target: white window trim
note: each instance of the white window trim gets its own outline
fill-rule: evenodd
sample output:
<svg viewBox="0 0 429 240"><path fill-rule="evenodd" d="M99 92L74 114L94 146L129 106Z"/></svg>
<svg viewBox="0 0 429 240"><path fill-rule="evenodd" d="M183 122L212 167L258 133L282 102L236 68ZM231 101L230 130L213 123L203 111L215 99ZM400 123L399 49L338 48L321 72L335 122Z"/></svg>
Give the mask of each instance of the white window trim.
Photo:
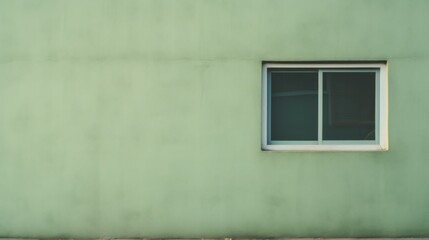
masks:
<svg viewBox="0 0 429 240"><path fill-rule="evenodd" d="M388 90L387 63L376 63L318 63L314 64L310 63L264 63L262 74L262 133L261 137L263 150L280 151L388 151ZM376 87L376 111L377 116L376 129L376 142L354 141L326 141L320 142L321 126L319 126L319 141L309 142L305 141L302 145L299 141L294 142L286 140L285 144L269 144L268 135L268 95L268 68L306 68L329 69L342 69L375 68L379 69L379 75L376 79L377 82ZM319 104L323 103L319 99ZM319 92L323 89L319 88Z"/></svg>

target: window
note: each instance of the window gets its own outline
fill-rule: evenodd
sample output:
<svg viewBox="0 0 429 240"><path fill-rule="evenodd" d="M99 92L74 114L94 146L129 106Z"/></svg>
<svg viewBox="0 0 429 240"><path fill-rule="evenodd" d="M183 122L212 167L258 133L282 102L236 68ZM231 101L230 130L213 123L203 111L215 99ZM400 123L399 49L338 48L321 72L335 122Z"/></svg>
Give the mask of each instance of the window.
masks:
<svg viewBox="0 0 429 240"><path fill-rule="evenodd" d="M262 100L262 149L267 150L316 151L382 151L388 149L387 136L387 82L386 63L365 62L361 63L263 63Z"/></svg>

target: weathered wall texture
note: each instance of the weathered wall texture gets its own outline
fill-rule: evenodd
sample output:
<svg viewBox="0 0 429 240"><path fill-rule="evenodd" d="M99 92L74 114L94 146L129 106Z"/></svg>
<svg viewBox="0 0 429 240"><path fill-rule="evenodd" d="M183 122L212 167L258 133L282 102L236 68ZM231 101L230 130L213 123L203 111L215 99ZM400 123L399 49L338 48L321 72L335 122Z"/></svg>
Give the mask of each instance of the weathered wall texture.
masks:
<svg viewBox="0 0 429 240"><path fill-rule="evenodd" d="M208 0L0 0L0 236L43 237L147 236L153 237L266 236L342 236L351 237L374 236L429 236L429 230L429 109L427 92L429 88L429 1L356 0ZM264 60L387 60L389 67L389 118L390 150L386 152L340 153L296 153L264 152L260 150L260 126L261 64Z"/></svg>

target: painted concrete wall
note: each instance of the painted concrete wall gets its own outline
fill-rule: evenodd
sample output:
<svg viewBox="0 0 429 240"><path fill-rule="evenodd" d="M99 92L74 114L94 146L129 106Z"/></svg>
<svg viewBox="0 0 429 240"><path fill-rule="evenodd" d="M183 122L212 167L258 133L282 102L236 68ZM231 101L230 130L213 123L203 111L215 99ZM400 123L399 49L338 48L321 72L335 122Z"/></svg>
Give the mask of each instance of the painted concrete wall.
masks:
<svg viewBox="0 0 429 240"><path fill-rule="evenodd" d="M351 237L374 236L429 236L429 111L427 98L429 57L429 0L404 1L398 0L329 0L325 1L293 0L69 0L0 0L0 236L74 237L117 236L183 237L238 236L344 236ZM264 152L260 150L261 86L261 64L264 60L387 60L389 67L389 118L390 150L386 152L340 153L296 153Z"/></svg>

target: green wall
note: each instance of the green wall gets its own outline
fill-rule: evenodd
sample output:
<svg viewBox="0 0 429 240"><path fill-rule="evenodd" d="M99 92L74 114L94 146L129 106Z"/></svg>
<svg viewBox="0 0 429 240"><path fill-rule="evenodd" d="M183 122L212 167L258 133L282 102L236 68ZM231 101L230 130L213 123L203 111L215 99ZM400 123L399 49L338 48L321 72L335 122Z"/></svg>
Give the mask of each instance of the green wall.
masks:
<svg viewBox="0 0 429 240"><path fill-rule="evenodd" d="M0 237L225 237L303 237L429 236L429 111L427 98L429 55L429 0L324 0L83 0L0 0ZM261 64L262 60L387 60L389 68L389 152L308 153L261 152Z"/></svg>

